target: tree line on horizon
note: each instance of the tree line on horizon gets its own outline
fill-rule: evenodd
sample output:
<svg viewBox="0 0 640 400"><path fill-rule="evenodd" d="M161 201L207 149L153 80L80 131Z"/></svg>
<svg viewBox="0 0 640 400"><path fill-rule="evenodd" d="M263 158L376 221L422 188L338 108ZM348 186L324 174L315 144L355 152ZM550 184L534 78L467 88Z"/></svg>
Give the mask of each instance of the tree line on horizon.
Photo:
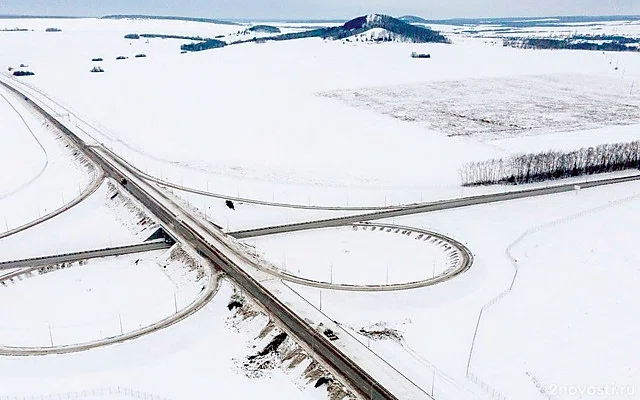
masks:
<svg viewBox="0 0 640 400"><path fill-rule="evenodd" d="M525 49L553 49L576 50L606 51L627 52L625 51L636 52L640 51L640 47L635 45L640 42L638 38L633 38L618 36L593 36L579 35L565 38L507 38L503 39L503 46Z"/></svg>
<svg viewBox="0 0 640 400"><path fill-rule="evenodd" d="M640 168L640 140L626 143L606 144L565 152L552 150L538 153L517 154L505 159L494 159L467 163L459 170L462 186L475 186L497 184L522 184L546 181L579 176L619 171L636 168Z"/></svg>

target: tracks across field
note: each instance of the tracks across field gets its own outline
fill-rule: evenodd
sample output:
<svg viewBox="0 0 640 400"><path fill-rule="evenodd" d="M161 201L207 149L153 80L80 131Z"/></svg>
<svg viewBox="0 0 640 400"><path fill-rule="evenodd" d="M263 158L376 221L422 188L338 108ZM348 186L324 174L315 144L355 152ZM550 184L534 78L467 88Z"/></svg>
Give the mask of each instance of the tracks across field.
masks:
<svg viewBox="0 0 640 400"><path fill-rule="evenodd" d="M31 228L51 219L69 210L83 201L96 192L101 185L104 179L104 171L95 163L89 159L93 170L93 179L90 184L75 198L68 203L57 209L32 221L4 232L0 234L0 240ZM20 93L15 91L12 87L7 85L0 81L6 88L17 94L22 98L23 97ZM0 96L7 100L4 95L0 94ZM38 141L38 142L42 148L42 144ZM47 152L43 147L43 151ZM31 181L35 181L36 177Z"/></svg>
<svg viewBox="0 0 640 400"><path fill-rule="evenodd" d="M45 161L40 170L30 179L26 182L21 185L17 188L5 193L0 193L0 199L6 198L14 194L27 187L37 180L44 173L46 169L49 164L49 158L48 154L46 150L29 125L24 118L12 103L8 100L6 96L1 93L0 95L19 117L24 125L38 145L45 157Z"/></svg>

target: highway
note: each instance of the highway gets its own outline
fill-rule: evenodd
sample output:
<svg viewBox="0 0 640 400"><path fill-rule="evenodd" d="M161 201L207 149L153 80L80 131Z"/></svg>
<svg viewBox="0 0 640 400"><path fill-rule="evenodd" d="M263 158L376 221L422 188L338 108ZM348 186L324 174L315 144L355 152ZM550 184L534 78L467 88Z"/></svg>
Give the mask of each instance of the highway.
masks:
<svg viewBox="0 0 640 400"><path fill-rule="evenodd" d="M395 209L342 217L260 228L232 232L228 234L238 239L242 239L291 232L349 225L363 222L425 213L491 203L569 192L575 190L577 184L580 190L627 182L640 181L640 173L630 176L609 178L587 182L566 184L554 186L499 193L454 199L396 208Z"/></svg>
<svg viewBox="0 0 640 400"><path fill-rule="evenodd" d="M134 171L123 165L106 150L89 146L61 123L37 104L27 99L29 103L48 120L59 129L90 159L101 167L106 174L118 182L161 221L181 238L190 244L201 254L226 273L252 297L280 321L281 325L309 348L333 370L340 373L343 379L364 398L394 400L398 398L337 348L329 340L296 314L243 269L239 264L246 262L246 258L231 246L221 232L212 231L206 224L192 216L186 211L169 199L157 188L147 182ZM431 398L416 386L414 399ZM5 82L1 82L4 86L26 98L24 94Z"/></svg>
<svg viewBox="0 0 640 400"><path fill-rule="evenodd" d="M162 239L152 241L134 245L122 246L76 252L32 258L17 260L6 261L0 262L0 270L5 270L9 269L35 267L58 264L66 262L73 262L95 258L123 255L139 253L170 248L173 245Z"/></svg>
<svg viewBox="0 0 640 400"><path fill-rule="evenodd" d="M233 246L227 237L173 202L170 198L131 167L123 163L107 149L88 145L38 105L29 100L30 104L65 134L85 155L102 169L106 175L121 183L123 187L171 230L215 265L222 270L276 318L284 329L309 348L333 370L338 372L361 397L369 399L431 398L416 386L415 395L399 397L383 386L366 371L355 363L305 320L301 318L247 272L244 268L258 268ZM464 198L401 207L359 215L234 232L235 239L312 229L341 226L362 222L503 201L574 191L576 183ZM639 175L578 183L582 189L639 180ZM23 94L4 82L0 83L23 96Z"/></svg>

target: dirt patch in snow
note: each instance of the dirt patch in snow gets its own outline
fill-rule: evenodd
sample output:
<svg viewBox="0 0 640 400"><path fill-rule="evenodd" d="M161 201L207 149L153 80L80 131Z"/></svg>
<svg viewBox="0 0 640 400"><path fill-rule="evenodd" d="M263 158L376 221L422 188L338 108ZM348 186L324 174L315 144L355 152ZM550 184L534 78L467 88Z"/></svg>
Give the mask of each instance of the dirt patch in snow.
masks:
<svg viewBox="0 0 640 400"><path fill-rule="evenodd" d="M106 203L108 208L111 212L112 216L130 231L139 237L145 239L151 234L151 230L157 226L157 221L153 218L135 201L131 198L115 184L111 181L107 179L107 188ZM123 207L126 212L121 212Z"/></svg>
<svg viewBox="0 0 640 400"><path fill-rule="evenodd" d="M402 333L398 330L388 327L382 323L377 324L373 325L366 328L364 327L360 328L357 332L362 335L372 340L390 340L394 341L398 343L402 343L404 339Z"/></svg>

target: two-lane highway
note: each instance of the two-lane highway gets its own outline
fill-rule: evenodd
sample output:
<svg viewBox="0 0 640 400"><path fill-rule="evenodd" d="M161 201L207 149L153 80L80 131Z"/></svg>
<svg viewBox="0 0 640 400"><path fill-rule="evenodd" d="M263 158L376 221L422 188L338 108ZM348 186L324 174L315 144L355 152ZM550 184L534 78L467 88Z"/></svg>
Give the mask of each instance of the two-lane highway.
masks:
<svg viewBox="0 0 640 400"><path fill-rule="evenodd" d="M238 231L227 233L235 238L240 239L307 230L343 226L370 221L411 215L471 206L554 194L586 189L621 183L631 182L640 180L640 174L634 174L629 176L617 177L595 180L588 182L563 184L546 187L504 192L493 194L475 196L400 207L395 209L335 218L318 220Z"/></svg>

